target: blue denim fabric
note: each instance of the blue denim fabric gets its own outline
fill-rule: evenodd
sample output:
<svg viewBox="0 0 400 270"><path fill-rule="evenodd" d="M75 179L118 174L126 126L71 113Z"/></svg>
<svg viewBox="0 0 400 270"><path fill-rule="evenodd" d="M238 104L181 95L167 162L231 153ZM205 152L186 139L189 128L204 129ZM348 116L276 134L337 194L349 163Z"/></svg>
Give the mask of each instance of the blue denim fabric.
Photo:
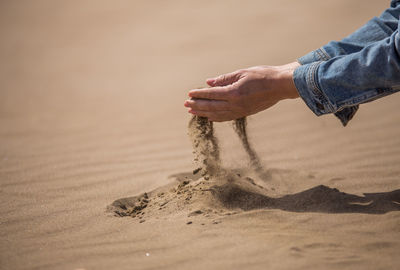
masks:
<svg viewBox="0 0 400 270"><path fill-rule="evenodd" d="M400 37L398 32L400 12L400 0L393 0L389 8L382 13L380 17L372 19L352 34L340 41L333 41L322 47L298 59L301 66L295 70L293 77L298 92L310 109L317 115L333 113L339 118L344 126L350 121L358 109L358 105L391 94L400 90Z"/></svg>

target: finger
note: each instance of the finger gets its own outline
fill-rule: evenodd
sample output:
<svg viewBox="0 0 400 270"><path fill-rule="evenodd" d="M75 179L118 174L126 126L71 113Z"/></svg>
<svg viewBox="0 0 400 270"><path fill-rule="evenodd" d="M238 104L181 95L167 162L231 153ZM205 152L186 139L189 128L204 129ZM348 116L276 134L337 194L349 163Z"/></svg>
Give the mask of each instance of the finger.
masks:
<svg viewBox="0 0 400 270"><path fill-rule="evenodd" d="M239 80L240 76L239 72L237 71L234 72L225 74L224 74L217 77L208 79L206 80L207 84L213 87L218 86L224 86L229 85Z"/></svg>
<svg viewBox="0 0 400 270"><path fill-rule="evenodd" d="M186 100L184 104L185 107L187 107L191 108L195 110L210 111L222 111L229 110L229 103L226 101L215 100L197 99L193 99L189 100Z"/></svg>
<svg viewBox="0 0 400 270"><path fill-rule="evenodd" d="M208 118L209 121L221 122L225 121L229 121L235 119L231 111L206 111L196 110L190 109L189 112L195 115Z"/></svg>
<svg viewBox="0 0 400 270"><path fill-rule="evenodd" d="M227 87L211 87L213 88L194 89L190 91L189 92L189 97L196 98L204 99L221 100L228 100L229 90L231 90Z"/></svg>

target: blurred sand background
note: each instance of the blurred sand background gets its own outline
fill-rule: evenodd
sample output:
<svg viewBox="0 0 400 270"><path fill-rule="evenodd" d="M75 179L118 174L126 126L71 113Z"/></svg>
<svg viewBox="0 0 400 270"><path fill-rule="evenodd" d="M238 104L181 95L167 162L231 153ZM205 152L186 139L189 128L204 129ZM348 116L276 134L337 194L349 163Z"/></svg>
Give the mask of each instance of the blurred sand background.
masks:
<svg viewBox="0 0 400 270"><path fill-rule="evenodd" d="M400 211L381 214L363 213L298 213L273 209L248 211L222 218L219 224L207 223L203 226L197 223L186 225L187 215L178 211L173 215L140 223L131 218L118 218L106 213L106 207L115 200L155 189L173 181L170 175L194 170L191 145L187 133L188 114L183 106L188 90L205 84L205 78L245 67L263 64L273 65L287 63L331 40L342 38L388 7L390 1L342 0L310 0L292 1L270 0L230 1L87 1L2 1L0 7L0 269L396 269L400 263ZM400 113L400 95L396 94L363 106L346 129L333 116L315 117L301 100L286 101L249 119L249 134L266 167L283 174L269 184L280 195L292 194L320 185L360 196L364 193L389 192L400 188ZM223 158L230 167L243 167L245 156L228 124L218 124L217 132L224 149Z"/></svg>

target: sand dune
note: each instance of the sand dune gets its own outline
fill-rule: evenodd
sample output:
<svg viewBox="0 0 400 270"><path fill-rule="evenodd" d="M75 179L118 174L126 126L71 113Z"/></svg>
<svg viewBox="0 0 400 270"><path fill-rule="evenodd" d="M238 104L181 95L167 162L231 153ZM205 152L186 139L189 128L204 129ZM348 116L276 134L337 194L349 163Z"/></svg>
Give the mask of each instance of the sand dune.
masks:
<svg viewBox="0 0 400 270"><path fill-rule="evenodd" d="M383 10L390 1L316 1L188 1L55 1L42 0L30 2L0 1L0 167L0 269L370 269L397 269L399 264L400 232L399 190L400 160L399 113L400 95L396 94L362 106L346 129L332 116L315 117L301 100L286 101L248 119L248 134L265 170L271 177L266 178L251 169L248 158L230 124L215 124L215 131L220 143L222 164L228 173L218 182L191 174L195 168L187 127L190 117L182 106L188 90L203 84L205 78L252 65L286 63L331 40L343 37Z"/></svg>

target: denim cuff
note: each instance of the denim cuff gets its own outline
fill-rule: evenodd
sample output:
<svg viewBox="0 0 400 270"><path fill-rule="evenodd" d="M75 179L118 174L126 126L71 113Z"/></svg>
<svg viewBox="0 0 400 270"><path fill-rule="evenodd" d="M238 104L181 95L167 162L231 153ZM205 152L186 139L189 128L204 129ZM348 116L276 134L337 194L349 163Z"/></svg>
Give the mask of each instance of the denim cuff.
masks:
<svg viewBox="0 0 400 270"><path fill-rule="evenodd" d="M329 60L331 58L327 53L323 47L320 48L309 53L297 59L298 62L302 65L308 64L316 62Z"/></svg>
<svg viewBox="0 0 400 270"><path fill-rule="evenodd" d="M303 65L299 67L294 71L293 75L293 79L296 87L300 96L304 101L309 108L318 116L325 114L332 113L340 120L343 126L346 126L356 113L359 109L359 105L352 106L343 108L343 109L336 111L334 106L329 102L327 97L325 96L318 83L317 77L318 75L318 68L322 62L314 62L314 63Z"/></svg>
<svg viewBox="0 0 400 270"><path fill-rule="evenodd" d="M334 112L333 106L328 102L328 100L321 90L318 84L317 76L318 68L322 62L320 61L309 64L302 65L295 69L293 76L294 83L297 89L299 94L309 108L318 116L325 114Z"/></svg>

